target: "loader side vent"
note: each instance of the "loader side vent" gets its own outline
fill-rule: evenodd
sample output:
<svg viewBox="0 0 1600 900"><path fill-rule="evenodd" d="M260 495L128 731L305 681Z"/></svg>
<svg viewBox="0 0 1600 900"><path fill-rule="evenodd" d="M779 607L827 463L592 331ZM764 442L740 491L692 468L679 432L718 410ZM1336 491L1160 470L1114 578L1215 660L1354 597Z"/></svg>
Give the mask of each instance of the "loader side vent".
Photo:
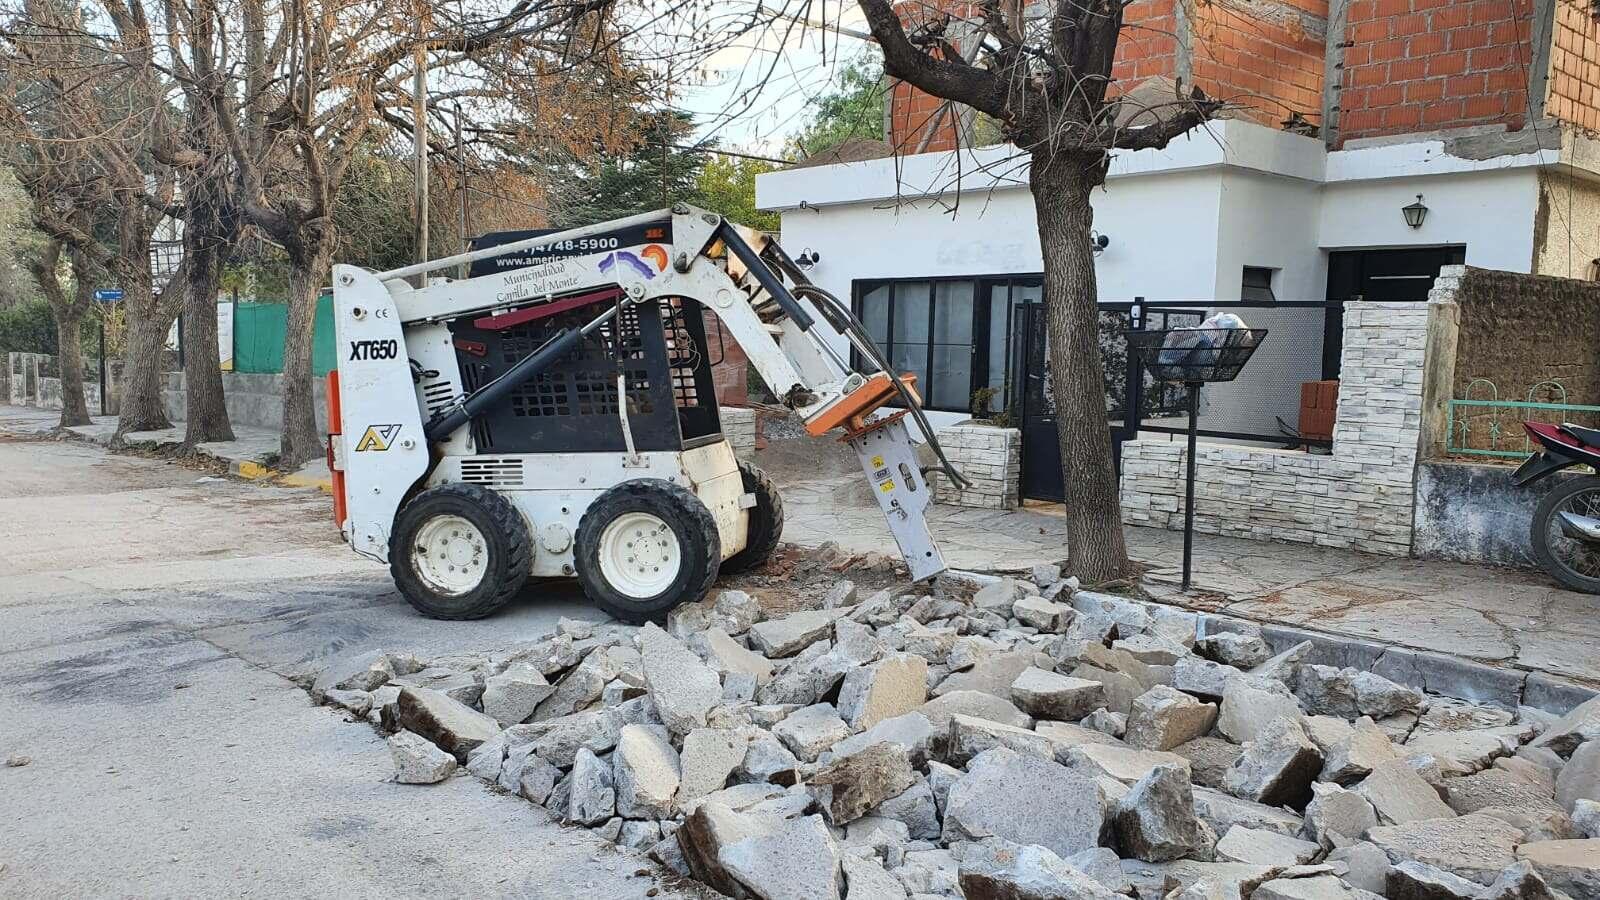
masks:
<svg viewBox="0 0 1600 900"><path fill-rule="evenodd" d="M438 414L448 407L453 399L454 395L453 385L448 381L441 380L428 383L423 386L422 391L425 406L430 417Z"/></svg>
<svg viewBox="0 0 1600 900"><path fill-rule="evenodd" d="M516 489L524 486L523 461L518 458L475 457L463 460L460 465L461 480L465 482L478 484L497 489Z"/></svg>

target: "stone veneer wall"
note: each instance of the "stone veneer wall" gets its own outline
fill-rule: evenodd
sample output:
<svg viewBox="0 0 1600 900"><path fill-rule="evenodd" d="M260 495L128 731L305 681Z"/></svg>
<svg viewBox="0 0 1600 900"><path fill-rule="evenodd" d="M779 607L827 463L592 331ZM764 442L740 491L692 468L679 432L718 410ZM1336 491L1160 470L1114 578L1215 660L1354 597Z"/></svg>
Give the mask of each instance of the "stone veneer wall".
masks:
<svg viewBox="0 0 1600 900"><path fill-rule="evenodd" d="M1411 553L1416 467L1423 417L1423 381L1429 317L1450 303L1461 276L1448 270L1437 283L1429 304L1353 302L1345 305L1340 389L1332 455L1201 442L1198 448L1195 528L1200 532L1255 539L1285 541L1403 556ZM1185 446L1181 439L1132 441L1123 445L1122 503L1127 524L1183 529Z"/></svg>
<svg viewBox="0 0 1600 900"><path fill-rule="evenodd" d="M755 409L724 406L718 408L723 433L738 458L747 459L753 457L756 449L756 414Z"/></svg>
<svg viewBox="0 0 1600 900"><path fill-rule="evenodd" d="M951 462L972 483L968 489L958 489L942 474L930 473L929 477L937 502L959 506L990 509L1013 509L1019 506L1021 435L1018 429L966 423L938 430L938 439Z"/></svg>

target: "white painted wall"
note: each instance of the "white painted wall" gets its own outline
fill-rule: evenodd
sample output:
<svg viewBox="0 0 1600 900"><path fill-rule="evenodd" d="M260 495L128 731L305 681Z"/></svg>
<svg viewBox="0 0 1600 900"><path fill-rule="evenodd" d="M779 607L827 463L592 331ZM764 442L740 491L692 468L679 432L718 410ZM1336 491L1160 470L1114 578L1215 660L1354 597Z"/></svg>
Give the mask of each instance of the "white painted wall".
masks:
<svg viewBox="0 0 1600 900"><path fill-rule="evenodd" d="M1468 266L1529 273L1534 255L1534 222L1538 200L1537 170L1531 167L1359 181L1331 182L1323 187L1318 216L1318 246L1324 249L1348 249L1466 244ZM1410 228L1399 210L1414 201L1420 192L1430 211L1421 229Z"/></svg>

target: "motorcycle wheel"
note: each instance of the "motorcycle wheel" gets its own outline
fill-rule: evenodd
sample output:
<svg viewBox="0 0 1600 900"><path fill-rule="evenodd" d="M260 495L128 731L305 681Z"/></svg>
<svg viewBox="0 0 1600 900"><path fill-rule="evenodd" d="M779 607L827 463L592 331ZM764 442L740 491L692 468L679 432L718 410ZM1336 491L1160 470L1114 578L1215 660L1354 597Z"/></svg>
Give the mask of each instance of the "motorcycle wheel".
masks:
<svg viewBox="0 0 1600 900"><path fill-rule="evenodd" d="M1537 508L1532 519L1530 538L1536 558L1545 571L1567 588L1583 593L1600 594L1600 545L1570 538L1563 531L1557 515L1563 512L1600 519L1600 476L1584 476L1569 480L1546 495Z"/></svg>

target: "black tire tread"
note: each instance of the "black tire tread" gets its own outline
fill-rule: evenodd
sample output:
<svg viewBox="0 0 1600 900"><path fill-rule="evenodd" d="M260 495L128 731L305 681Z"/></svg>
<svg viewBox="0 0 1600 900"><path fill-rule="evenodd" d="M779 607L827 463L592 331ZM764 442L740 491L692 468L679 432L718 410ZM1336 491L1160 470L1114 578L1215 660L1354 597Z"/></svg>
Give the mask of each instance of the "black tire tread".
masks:
<svg viewBox="0 0 1600 900"><path fill-rule="evenodd" d="M680 603L696 601L703 598L717 578L720 568L720 538L715 519L702 501L691 491L673 482L662 479L639 479L618 484L604 493L585 510L574 538L574 562L578 577L586 595L600 609L618 620L635 624L653 621L662 624L668 612ZM639 603L617 601L608 596L607 587L595 563L591 566L590 553L597 554L600 534L618 512L633 508L636 499L653 494L663 496L679 507L693 520L703 540L689 542L693 546L684 548L686 565L691 564L690 553L695 550L700 576L675 595L666 595L643 607Z"/></svg>
<svg viewBox="0 0 1600 900"><path fill-rule="evenodd" d="M396 526L391 535L389 558L391 574L406 599L421 613L431 618L449 621L475 620L487 617L510 602L525 585L531 571L533 546L526 522L510 501L485 486L468 483L447 483L419 493L404 506L396 517ZM414 579L408 568L408 557L397 552L398 537L405 531L401 526L406 511L427 498L441 496L455 497L477 506L486 514L495 530L505 538L506 564L502 569L506 576L498 579L493 589L476 601L457 609L427 607L405 589Z"/></svg>
<svg viewBox="0 0 1600 900"><path fill-rule="evenodd" d="M745 491L756 495L757 505L749 511L749 522L746 547L723 562L720 571L731 574L745 572L759 567L766 562L780 542L785 520L782 496L770 478L762 469L747 461L740 461L738 465Z"/></svg>
<svg viewBox="0 0 1600 900"><path fill-rule="evenodd" d="M1591 594L1600 594L1600 578L1589 578L1570 571L1556 560L1548 544L1549 525L1559 506L1574 493L1600 487L1600 476L1589 475L1571 479L1546 494L1535 510L1530 527L1530 540L1537 560L1546 573L1571 590Z"/></svg>

